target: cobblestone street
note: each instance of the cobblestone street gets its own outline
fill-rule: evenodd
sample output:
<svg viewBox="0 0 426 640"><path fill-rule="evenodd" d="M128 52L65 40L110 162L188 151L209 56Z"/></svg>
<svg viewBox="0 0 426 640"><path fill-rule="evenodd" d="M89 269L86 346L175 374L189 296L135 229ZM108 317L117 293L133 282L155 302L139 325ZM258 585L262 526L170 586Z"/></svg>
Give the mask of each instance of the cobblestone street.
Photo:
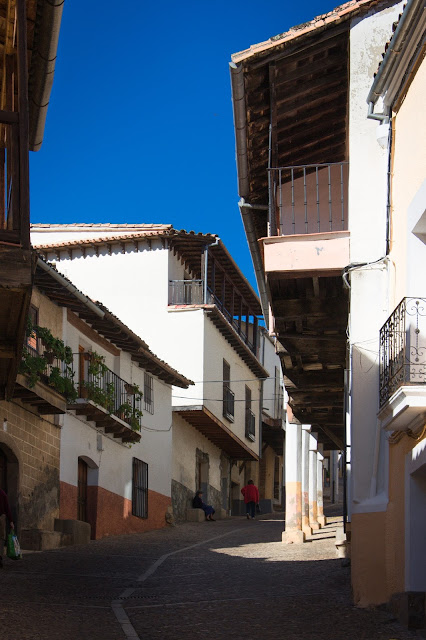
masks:
<svg viewBox="0 0 426 640"><path fill-rule="evenodd" d="M343 568L335 553L334 538L338 517L331 518L329 524L302 546L281 544L282 520L276 516L265 516L254 522L239 518L209 523L186 524L150 533L105 539L83 546L26 555L22 562L6 561L0 576L0 640L70 640L179 639L204 637L242 639L406 640L424 636L419 632L404 630L387 612L360 610L350 604L350 568Z"/></svg>

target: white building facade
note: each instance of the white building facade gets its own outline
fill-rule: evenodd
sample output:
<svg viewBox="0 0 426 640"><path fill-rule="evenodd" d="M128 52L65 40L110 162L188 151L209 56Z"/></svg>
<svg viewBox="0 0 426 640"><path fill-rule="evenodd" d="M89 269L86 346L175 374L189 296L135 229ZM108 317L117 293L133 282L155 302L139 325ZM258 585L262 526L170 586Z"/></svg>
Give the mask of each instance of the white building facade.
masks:
<svg viewBox="0 0 426 640"><path fill-rule="evenodd" d="M173 435L172 490L174 514L178 520L185 519L196 489L204 489L204 501L213 505L218 515L242 512L241 489L249 479L259 482L258 463L261 451L262 380L274 379L272 394L282 395L282 380L275 382L279 361L272 343L268 343L268 370L262 363L260 332L258 322L261 311L257 297L217 236L175 230L169 225L35 225L32 230L32 241L59 270L68 275L91 297L99 297L137 333L145 337L155 352L195 383L186 389L173 388ZM275 421L275 400L271 394L272 418ZM282 422L271 426L282 433ZM282 472L278 471L277 483L282 486ZM277 493L279 502L282 488Z"/></svg>

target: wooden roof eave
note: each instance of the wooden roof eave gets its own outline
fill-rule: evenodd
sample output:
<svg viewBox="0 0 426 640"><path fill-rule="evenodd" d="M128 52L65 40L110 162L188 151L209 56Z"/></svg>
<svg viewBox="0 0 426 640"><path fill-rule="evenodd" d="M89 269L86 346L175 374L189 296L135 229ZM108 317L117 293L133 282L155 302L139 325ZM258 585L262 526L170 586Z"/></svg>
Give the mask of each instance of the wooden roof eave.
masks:
<svg viewBox="0 0 426 640"><path fill-rule="evenodd" d="M221 449L234 460L244 460L259 461L259 456L234 434L231 430L203 405L190 406L173 407L173 411L179 415L199 431L216 446Z"/></svg>

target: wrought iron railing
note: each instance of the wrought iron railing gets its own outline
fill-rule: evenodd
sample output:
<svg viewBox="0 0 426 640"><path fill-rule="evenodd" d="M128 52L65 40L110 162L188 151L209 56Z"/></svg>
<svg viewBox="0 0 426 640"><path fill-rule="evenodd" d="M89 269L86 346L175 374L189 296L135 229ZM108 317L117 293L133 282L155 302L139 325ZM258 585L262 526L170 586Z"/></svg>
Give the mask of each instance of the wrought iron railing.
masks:
<svg viewBox="0 0 426 640"><path fill-rule="evenodd" d="M74 369L78 372L78 388L80 398L91 400L107 410L109 414L114 415L130 425L132 429L137 431L141 429L142 406L142 393L139 388L121 378L101 362L97 363L94 358L100 357L90 352L81 352L74 355Z"/></svg>
<svg viewBox="0 0 426 640"><path fill-rule="evenodd" d="M255 440L255 416L252 410L246 407L245 414L245 437L253 441Z"/></svg>
<svg viewBox="0 0 426 640"><path fill-rule="evenodd" d="M380 330L380 406L383 406L398 388L404 385L426 384L426 298L405 297L400 303Z"/></svg>
<svg viewBox="0 0 426 640"><path fill-rule="evenodd" d="M269 235L284 235L317 233L344 230L348 230L348 162L338 163L298 165L269 169L269 176L271 205L269 227Z"/></svg>
<svg viewBox="0 0 426 640"><path fill-rule="evenodd" d="M31 334L25 338L19 370L19 372L26 376L31 389L37 382L41 382L49 386L56 391L67 398L73 398L76 394L74 383L74 373L72 359L72 354L70 349L66 352L64 343L58 339L53 346L45 343L39 335L47 330L43 328L35 327L31 330Z"/></svg>
<svg viewBox="0 0 426 640"><path fill-rule="evenodd" d="M235 413L234 412L235 395L229 387L224 383L223 392L223 416L229 420L233 422Z"/></svg>

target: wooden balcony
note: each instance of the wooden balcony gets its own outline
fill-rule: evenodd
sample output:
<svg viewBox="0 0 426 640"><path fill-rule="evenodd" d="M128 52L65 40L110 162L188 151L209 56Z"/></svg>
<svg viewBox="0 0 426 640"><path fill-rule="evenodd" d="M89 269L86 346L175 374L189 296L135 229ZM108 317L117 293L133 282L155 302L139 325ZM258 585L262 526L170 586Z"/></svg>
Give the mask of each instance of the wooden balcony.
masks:
<svg viewBox="0 0 426 640"><path fill-rule="evenodd" d="M19 399L25 406L26 404L41 415L47 415L62 414L66 413L67 406L67 402L64 396L56 391L45 382L40 381L35 383L35 385L30 387L28 381L28 377L22 374L17 374L16 383L13 392L13 399Z"/></svg>

